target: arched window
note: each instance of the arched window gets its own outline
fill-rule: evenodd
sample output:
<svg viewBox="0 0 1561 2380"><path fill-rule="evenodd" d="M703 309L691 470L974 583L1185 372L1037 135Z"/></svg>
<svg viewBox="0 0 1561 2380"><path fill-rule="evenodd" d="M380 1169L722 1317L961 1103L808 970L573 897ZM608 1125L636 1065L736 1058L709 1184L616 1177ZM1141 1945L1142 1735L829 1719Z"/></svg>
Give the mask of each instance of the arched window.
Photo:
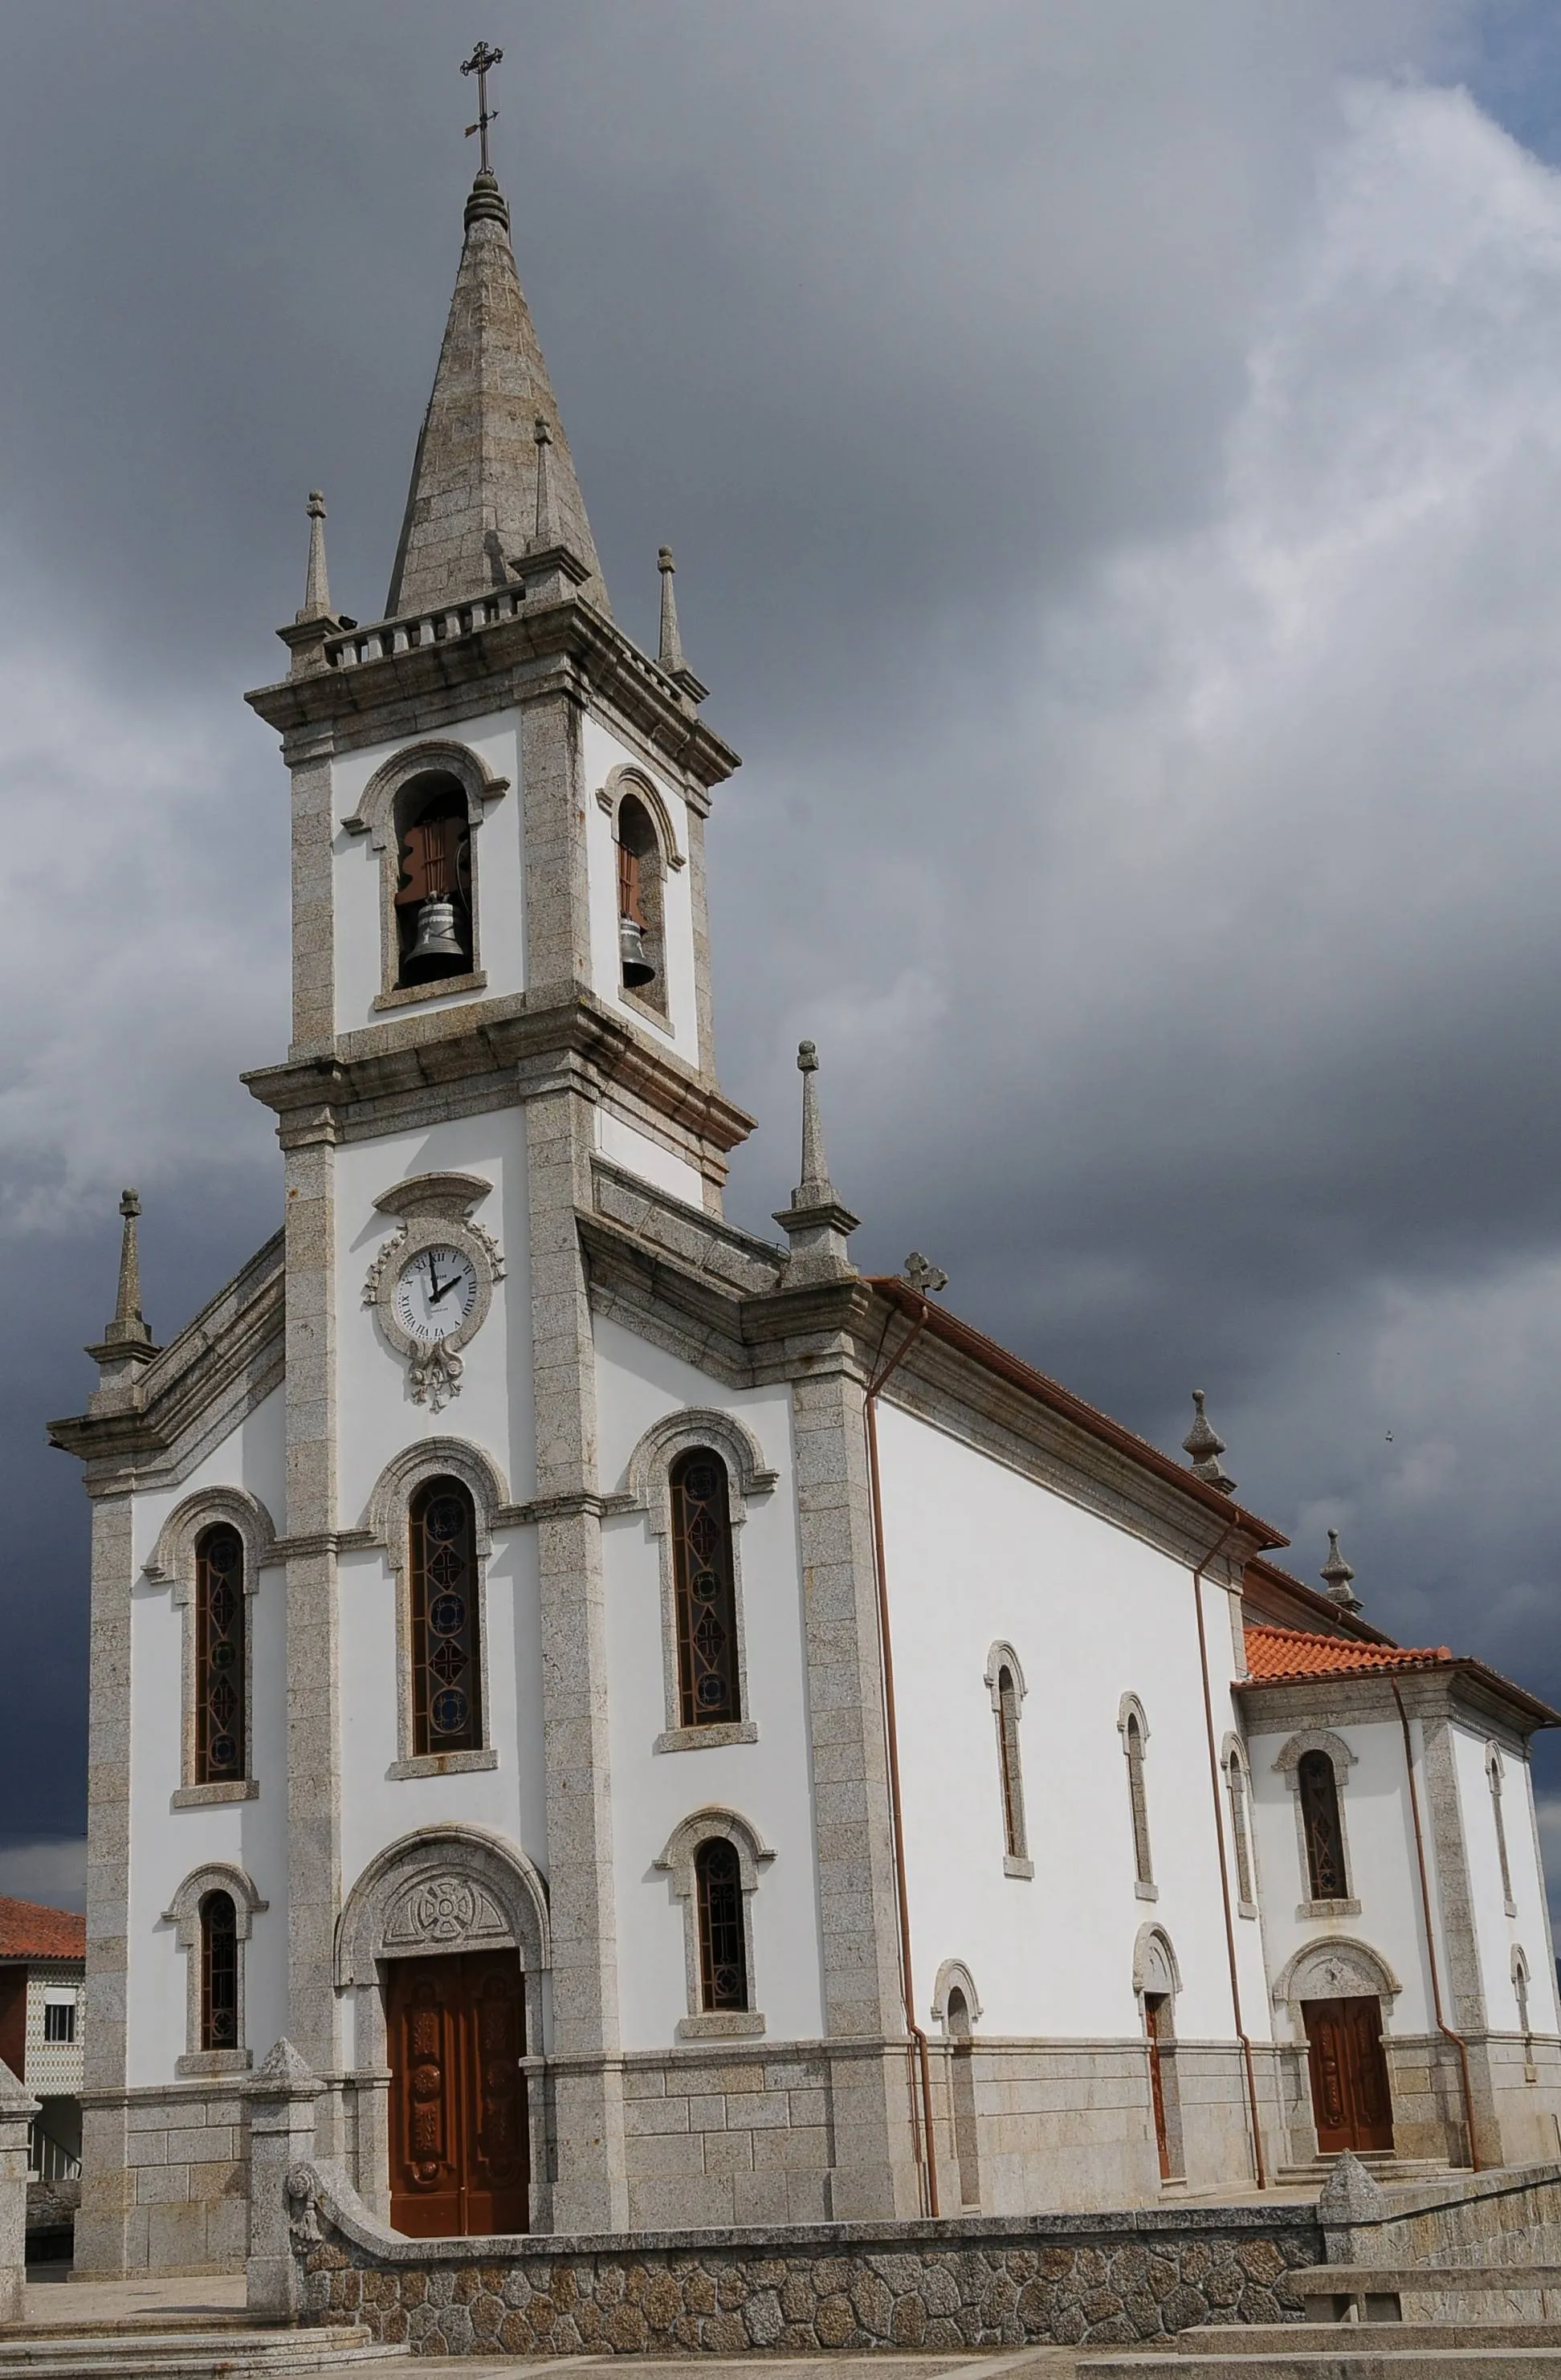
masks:
<svg viewBox="0 0 1561 2380"><path fill-rule="evenodd" d="M1226 1769L1230 1812L1238 1900L1244 1913L1255 1912L1254 1865L1252 1858L1247 1773L1239 1746L1231 1743L1227 1754Z"/></svg>
<svg viewBox="0 0 1561 2380"><path fill-rule="evenodd" d="M459 1479L440 1477L426 1481L412 1498L410 1509L410 1596L413 1744L416 1756L471 1750L483 1743L475 1519L471 1494Z"/></svg>
<svg viewBox="0 0 1561 2380"><path fill-rule="evenodd" d="M632 793L624 795L618 807L616 824L621 971L623 986L665 1014L667 1006L661 853L655 828L645 804Z"/></svg>
<svg viewBox="0 0 1561 2380"><path fill-rule="evenodd" d="M950 2079L961 2204L963 2211L977 2211L980 2204L979 2144L974 2082L971 2011L963 1990L956 1985L949 1990L946 2005L945 2029L951 2043Z"/></svg>
<svg viewBox="0 0 1561 2380"><path fill-rule="evenodd" d="M1491 1797L1502 1888L1506 1912L1509 1917L1517 1914L1517 1906L1513 1890L1503 1805L1504 1767L1500 1750L1493 1743L1487 1750L1486 1767Z"/></svg>
<svg viewBox="0 0 1561 2380"><path fill-rule="evenodd" d="M238 1952L236 1913L232 1896L224 1890L212 1890L202 1898L200 1907L200 2051L236 2051L238 2047Z"/></svg>
<svg viewBox="0 0 1561 2380"><path fill-rule="evenodd" d="M676 1459L670 1471L681 1720L685 1729L741 1720L733 1563L727 1471L720 1456L707 1447L689 1449Z"/></svg>
<svg viewBox="0 0 1561 2380"><path fill-rule="evenodd" d="M1136 1887L1153 1895L1154 1880L1144 1776L1145 1730L1138 1706L1130 1705L1122 1720L1123 1746L1127 1764Z"/></svg>
<svg viewBox="0 0 1561 2380"><path fill-rule="evenodd" d="M747 2010L749 2001L742 1884L738 1854L731 1840L713 1837L698 1846L695 1864L702 2006L708 2013Z"/></svg>
<svg viewBox="0 0 1561 2380"><path fill-rule="evenodd" d="M245 1690L246 1670L246 1602L243 1542L236 1529L224 1522L203 1531L195 1548L195 1785L236 1783L247 1776Z"/></svg>
<svg viewBox="0 0 1561 2380"><path fill-rule="evenodd" d="M1301 1755L1296 1772L1312 1900L1335 1900L1349 1898L1335 1765L1325 1751L1314 1748Z"/></svg>
<svg viewBox="0 0 1561 2380"><path fill-rule="evenodd" d="M466 793L454 778L435 773L413 779L397 795L395 805L398 868L393 899L398 958L397 984L403 987L431 984L444 977L470 973L475 964L470 833Z"/></svg>
<svg viewBox="0 0 1561 2380"><path fill-rule="evenodd" d="M1011 1668L1006 1662L998 1668L997 1684L998 1748L1006 1854L1010 1860L1023 1861L1028 1858L1019 1742L1019 1694Z"/></svg>

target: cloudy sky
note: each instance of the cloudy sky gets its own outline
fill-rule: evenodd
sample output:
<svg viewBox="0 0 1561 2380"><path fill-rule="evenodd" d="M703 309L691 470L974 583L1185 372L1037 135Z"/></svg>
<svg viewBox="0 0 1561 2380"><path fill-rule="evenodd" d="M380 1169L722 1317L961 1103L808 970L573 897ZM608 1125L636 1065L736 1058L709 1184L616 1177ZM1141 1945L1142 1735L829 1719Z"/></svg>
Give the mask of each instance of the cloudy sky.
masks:
<svg viewBox="0 0 1561 2380"><path fill-rule="evenodd" d="M458 249L472 91L454 69L479 33L504 45L494 157L620 620L652 638L659 541L676 546L685 645L745 766L720 799L711 842L721 1073L762 1125L734 1174L732 1212L761 1230L794 1180L795 1041L817 1039L835 1179L864 1221L858 1260L890 1269L915 1243L948 1268L957 1310L1170 1449L1204 1386L1244 1499L1289 1532L1309 1577L1338 1525L1372 1617L1412 1643L1449 1642L1561 1696L1561 17L1505 0L587 0L567 9L520 0L13 0L0 14L0 819L6 861L0 904L0 1457L10 1520L0 1574L0 1889L73 1898L84 1808L85 1500L42 1424L82 1404L114 1283L120 1184L141 1188L147 1313L166 1338L274 1227L280 1175L266 1117L235 1081L285 1044L285 778L241 690L282 672L272 631L301 599L307 489L326 489L334 598L361 617L379 613ZM1561 1754L1542 1747L1554 1840L1561 1873Z"/></svg>

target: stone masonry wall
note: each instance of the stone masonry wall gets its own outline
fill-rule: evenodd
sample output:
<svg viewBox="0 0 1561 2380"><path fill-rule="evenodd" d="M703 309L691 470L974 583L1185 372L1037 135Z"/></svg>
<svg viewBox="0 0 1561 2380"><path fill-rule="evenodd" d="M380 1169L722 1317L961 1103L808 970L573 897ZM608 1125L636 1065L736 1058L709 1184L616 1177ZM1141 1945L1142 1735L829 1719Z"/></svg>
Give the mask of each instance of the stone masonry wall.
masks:
<svg viewBox="0 0 1561 2380"><path fill-rule="evenodd" d="M410 2241L386 2231L369 2216L337 2169L316 2164L288 2176L294 2245L309 2316L361 2320L377 2341L434 2355L702 2351L723 2355L867 2349L965 2350L1040 2343L1112 2345L1152 2339L1209 2321L1286 2322L1303 2311L1286 2276L1322 2260L1323 2240L1312 2207L1144 2209L1112 2215L629 2235L619 2238Z"/></svg>

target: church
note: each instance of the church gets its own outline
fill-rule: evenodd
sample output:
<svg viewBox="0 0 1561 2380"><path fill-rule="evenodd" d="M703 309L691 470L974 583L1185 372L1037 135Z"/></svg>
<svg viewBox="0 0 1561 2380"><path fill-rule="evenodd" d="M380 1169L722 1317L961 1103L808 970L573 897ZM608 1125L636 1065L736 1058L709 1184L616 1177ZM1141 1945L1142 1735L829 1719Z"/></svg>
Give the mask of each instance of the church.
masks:
<svg viewBox="0 0 1561 2380"><path fill-rule="evenodd" d="M140 1314L134 1193L124 1197L119 1292L85 1412L51 1430L81 1464L93 1520L81 2276L238 2270L247 2252L249 2108L258 2069L283 2038L320 2082L316 2138L378 2216L405 2235L565 2234L1110 2208L1318 2181L1348 2147L1389 2174L1534 2164L1561 2155L1561 2030L1528 1748L1557 1714L1472 1658L1395 1645L1364 1621L1337 1543L1316 1588L1281 1567L1282 1535L1241 1504L1200 1400L1184 1462L1164 1454L956 1318L932 1264L865 1277L828 1160L817 1051L800 1050L801 1163L777 1165L774 1241L723 1220L727 1165L752 1126L716 1075L704 838L739 758L707 719L662 550L659 650L642 652L615 623L569 444L514 267L507 203L483 153L381 619L365 625L333 608L319 496L284 674L247 698L279 737L291 800L292 1044L244 1082L275 1118L285 1170L280 1230L165 1346Z"/></svg>

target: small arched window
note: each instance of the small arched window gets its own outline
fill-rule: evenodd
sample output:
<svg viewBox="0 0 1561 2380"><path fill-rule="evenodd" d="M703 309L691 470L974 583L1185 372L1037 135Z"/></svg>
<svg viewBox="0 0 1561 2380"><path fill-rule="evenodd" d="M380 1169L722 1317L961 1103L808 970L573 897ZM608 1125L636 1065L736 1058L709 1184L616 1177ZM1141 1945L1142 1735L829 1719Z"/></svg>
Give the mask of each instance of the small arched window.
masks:
<svg viewBox="0 0 1561 2380"><path fill-rule="evenodd" d="M1023 1862L1028 1858L1020 1752L1019 1694L1012 1670L1005 1662L998 1670L997 1682L998 1747L1006 1852L1009 1859Z"/></svg>
<svg viewBox="0 0 1561 2380"><path fill-rule="evenodd" d="M475 1517L471 1495L460 1480L441 1476L428 1481L413 1496L409 1512L413 1744L417 1756L470 1750L482 1744L482 1708Z"/></svg>
<svg viewBox="0 0 1561 2380"><path fill-rule="evenodd" d="M1244 1910L1255 1908L1254 1873L1252 1848L1247 1775L1240 1750L1233 1743L1228 1750L1226 1765L1237 1884L1238 1900Z"/></svg>
<svg viewBox="0 0 1561 2380"><path fill-rule="evenodd" d="M707 1447L690 1449L677 1458L670 1471L681 1720L685 1728L741 1720L733 1563L728 1475L721 1458Z"/></svg>
<svg viewBox="0 0 1561 2380"><path fill-rule="evenodd" d="M1154 1881L1144 1774L1145 1737L1142 1718L1135 1707L1130 1707L1123 1721L1123 1737L1130 1791L1130 1804L1136 1885L1153 1891Z"/></svg>
<svg viewBox="0 0 1561 2380"><path fill-rule="evenodd" d="M695 1864L702 2005L707 2013L746 2010L749 2003L746 1951L740 1864L735 1848L724 1838L711 1838L698 1846Z"/></svg>
<svg viewBox="0 0 1561 2380"><path fill-rule="evenodd" d="M1348 1899L1349 1895L1337 1779L1333 1762L1325 1751L1314 1748L1302 1754L1297 1765L1297 1780L1312 1898L1314 1901Z"/></svg>
<svg viewBox="0 0 1561 2380"><path fill-rule="evenodd" d="M200 1907L200 2051L233 2051L238 2047L238 1949L236 1906L229 1892L214 1889L204 1896Z"/></svg>
<svg viewBox="0 0 1561 2380"><path fill-rule="evenodd" d="M466 793L454 779L437 773L414 779L397 796L395 807L398 867L393 900L398 954L397 983L404 987L435 983L441 978L470 972L475 965L470 836Z"/></svg>
<svg viewBox="0 0 1561 2380"><path fill-rule="evenodd" d="M1513 1889L1503 1804L1504 1768L1500 1750L1493 1743L1487 1750L1486 1767L1491 1798L1502 1888L1506 1913L1509 1916L1517 1915L1517 1907Z"/></svg>
<svg viewBox="0 0 1561 2380"><path fill-rule="evenodd" d="M246 1778L246 1602L243 1541L235 1527L224 1523L206 1529L195 1542L195 1784L203 1785L235 1783Z"/></svg>
<svg viewBox="0 0 1561 2380"><path fill-rule="evenodd" d="M664 937L663 873L660 846L649 812L636 795L625 793L618 807L616 824L621 971L623 986L664 1014L667 1006Z"/></svg>

